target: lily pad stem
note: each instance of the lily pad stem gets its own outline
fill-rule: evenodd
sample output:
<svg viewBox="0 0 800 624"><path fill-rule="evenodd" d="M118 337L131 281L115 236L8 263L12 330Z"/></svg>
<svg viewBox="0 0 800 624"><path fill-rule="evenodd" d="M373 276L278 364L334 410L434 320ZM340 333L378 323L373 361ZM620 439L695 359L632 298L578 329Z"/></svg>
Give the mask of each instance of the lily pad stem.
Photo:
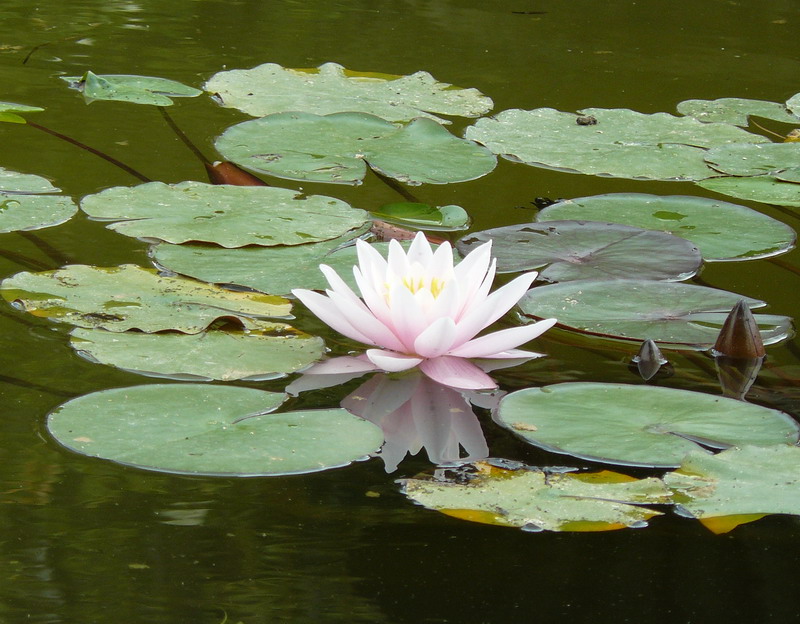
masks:
<svg viewBox="0 0 800 624"><path fill-rule="evenodd" d="M409 202L417 203L421 203L419 199L401 184L392 178L384 175L370 166L371 170L380 181L396 192Z"/></svg>
<svg viewBox="0 0 800 624"><path fill-rule="evenodd" d="M211 164L211 162L189 138L177 125L164 107L160 106L158 108L166 122L178 137L195 156L204 164Z"/></svg>
<svg viewBox="0 0 800 624"><path fill-rule="evenodd" d="M70 143L99 157L114 165L132 175L143 182L148 182L152 181L151 179L129 166L116 159L111 156L93 148L77 140L46 127L30 121L26 119L26 125L30 126L44 132Z"/></svg>

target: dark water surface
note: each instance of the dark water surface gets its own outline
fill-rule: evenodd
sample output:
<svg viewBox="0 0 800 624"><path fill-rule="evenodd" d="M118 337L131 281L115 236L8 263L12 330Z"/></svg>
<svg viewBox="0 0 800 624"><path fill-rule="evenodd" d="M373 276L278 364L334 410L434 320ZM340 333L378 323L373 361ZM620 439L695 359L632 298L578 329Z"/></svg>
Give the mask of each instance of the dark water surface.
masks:
<svg viewBox="0 0 800 624"><path fill-rule="evenodd" d="M770 517L717 537L693 521L672 516L653 520L647 529L595 534L537 534L461 522L415 506L398 493L393 480L429 467L424 456L407 460L390 476L376 459L325 473L270 479L197 478L150 473L71 454L49 439L43 425L46 414L68 397L150 380L79 359L67 346L67 329L21 315L5 306L0 317L0 622L165 624L238 622L357 623L672 622L796 622L800 526L796 517ZM157 180L204 179L202 170L152 108L116 103L85 104L56 77L85 72L157 75L197 86L217 71L274 62L290 67L312 67L331 60L356 70L404 74L423 69L443 81L478 88L495 100L495 110L546 107L569 110L595 106L673 112L677 103L688 98L746 97L782 101L800 90L800 4L793 0L756 1L432 0L312 1L200 0L4 0L0 5L0 99L46 107L33 119L114 154ZM473 183L417 189L432 204L460 203L473 215L476 229L525 221L534 197L574 197L609 192L711 195L690 184L614 180L535 169L502 161L495 173ZM46 176L74 197L135 182L119 170L29 128L3 124L1 167ZM552 331L536 347L551 356L499 376L506 389L569 380L637 382L626 367L633 350L600 341L573 342L565 332ZM701 278L709 284L768 301L770 313L798 316L798 275L766 260L705 267ZM39 233L75 262L94 264L148 263L145 245L114 234L78 215L68 224ZM214 136L246 116L201 97L173 106L173 116L210 154ZM710 359L679 354L672 359L677 373L663 384L718 394ZM543 465L572 461L525 447L484 418L484 428L493 454ZM395 198L374 179L357 189L305 184L306 191L331 194L368 209ZM799 414L797 394L784 393L768 368L753 390L753 399ZM769 347L769 365L798 378L797 343ZM18 234L1 234L0 246L55 265ZM799 229L798 217L759 204L758 209ZM12 261L0 258L0 278L23 270ZM347 387L318 396L335 405ZM796 250L779 258L798 270ZM285 382L273 383L253 386L277 390Z"/></svg>

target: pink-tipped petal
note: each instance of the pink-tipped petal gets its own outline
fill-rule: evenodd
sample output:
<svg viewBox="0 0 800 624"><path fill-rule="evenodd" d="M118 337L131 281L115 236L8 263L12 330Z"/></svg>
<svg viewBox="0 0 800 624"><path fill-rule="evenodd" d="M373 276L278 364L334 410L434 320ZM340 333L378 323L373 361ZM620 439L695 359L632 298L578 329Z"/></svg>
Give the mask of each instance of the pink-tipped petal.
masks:
<svg viewBox="0 0 800 624"><path fill-rule="evenodd" d="M399 340L391 328L381 322L364 306L362 302L354 303L347 297L335 291L328 291L328 297L351 326L358 329L358 331L369 339L367 343L401 351L405 350L405 344Z"/></svg>
<svg viewBox="0 0 800 624"><path fill-rule="evenodd" d="M381 369L388 372L397 372L411 369L419 364L424 360L418 357L377 349L368 349L366 354L370 361Z"/></svg>
<svg viewBox="0 0 800 624"><path fill-rule="evenodd" d="M456 331L456 327L454 321L448 317L444 317L435 321L424 330L419 335L414 342L414 352L418 355L424 358L435 358L448 352L452 346Z"/></svg>
<svg viewBox="0 0 800 624"><path fill-rule="evenodd" d="M485 335L467 342L451 351L450 355L465 358L495 357L501 353L530 341L539 336L555 324L556 319L547 319L534 324L510 328Z"/></svg>
<svg viewBox="0 0 800 624"><path fill-rule="evenodd" d="M481 389L492 389L497 387L496 383L484 372L474 364L462 358L447 356L442 356L437 358L424 360L419 364L420 368L427 376L441 384L457 388L474 390Z"/></svg>
<svg viewBox="0 0 800 624"><path fill-rule="evenodd" d="M407 255L407 261L409 265L413 265L414 263L418 263L424 266L429 266L432 260L433 254L430 244L423 232L418 232L409 247Z"/></svg>
<svg viewBox="0 0 800 624"><path fill-rule="evenodd" d="M346 336L357 341L367 344L376 344L362 332L356 329L333 302L327 297L313 291L302 289L293 289L292 294L297 298L314 314L333 329Z"/></svg>

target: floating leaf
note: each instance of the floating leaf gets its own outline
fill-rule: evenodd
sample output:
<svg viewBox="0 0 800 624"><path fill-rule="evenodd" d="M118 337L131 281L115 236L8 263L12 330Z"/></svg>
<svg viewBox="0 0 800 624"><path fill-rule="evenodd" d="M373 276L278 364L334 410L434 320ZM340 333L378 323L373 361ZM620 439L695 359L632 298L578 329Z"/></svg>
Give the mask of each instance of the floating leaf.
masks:
<svg viewBox="0 0 800 624"><path fill-rule="evenodd" d="M517 527L531 531L602 531L646 526L646 520L661 513L636 505L671 503L670 493L659 479L653 478L638 480L610 471L591 473L569 473L537 469L525 466L511 470L496 467L489 462L483 461L460 466L444 473L448 479L400 479L404 494L419 504L457 518L490 524Z"/></svg>
<svg viewBox="0 0 800 624"><path fill-rule="evenodd" d="M736 144L720 146L709 150L705 156L705 160L713 169L726 174L736 176L755 176L765 174L773 175L785 171L800 171L800 144L789 142L787 143L748 144Z"/></svg>
<svg viewBox="0 0 800 624"><path fill-rule="evenodd" d="M58 442L76 452L146 469L175 473L218 476L265 476L305 473L343 466L362 458L380 446L382 436L379 428L341 409L272 413L286 398L285 394L238 387L194 384L141 385L102 391L67 401L48 416L47 427Z"/></svg>
<svg viewBox="0 0 800 624"><path fill-rule="evenodd" d="M364 227L369 221L368 212L353 208L344 201L324 196L305 196L295 190L274 187L214 185L190 181L172 185L154 182L132 187L116 187L82 198L81 209L94 219L118 221L107 227L124 235L180 243L191 241L213 242L224 247L294 245L336 238Z"/></svg>
<svg viewBox="0 0 800 624"><path fill-rule="evenodd" d="M172 329L187 333L199 333L217 318L235 318L248 329L261 329L259 318L287 316L291 308L289 301L278 297L249 292L238 292L180 277L160 276L157 271L133 265L106 268L82 265L71 265L57 270L37 273L22 272L4 280L0 285L0 293L8 301L34 315L87 328L99 328L118 332L134 329L150 332Z"/></svg>
<svg viewBox="0 0 800 624"><path fill-rule="evenodd" d="M37 195L31 193L54 193L60 190L44 178L36 175L19 173L0 168L0 233L15 231L27 231L50 227L66 222L77 212L77 207L70 197L48 195Z"/></svg>
<svg viewBox="0 0 800 624"><path fill-rule="evenodd" d="M223 106L236 108L257 117L288 111L300 111L324 115L332 113L353 111L369 113L390 121L406 121L419 117L428 117L441 123L450 123L430 113L475 117L487 113L493 106L492 100L475 89L464 89L436 81L430 74L420 71L408 76L402 76L351 71L335 63L326 63L315 69L288 69L274 63L267 63L248 70L230 70L217 73L204 86Z"/></svg>
<svg viewBox="0 0 800 624"><path fill-rule="evenodd" d="M555 317L562 326L592 334L625 339L640 342L649 338L662 345L706 349L713 345L729 312L743 297L736 293L688 284L632 279L612 282L588 280L576 281L537 287L531 290L522 298L519 305L524 314L539 318ZM791 319L784 316L755 314L764 344L772 344L791 336ZM766 305L762 301L744 298L749 307L756 308Z"/></svg>
<svg viewBox="0 0 800 624"><path fill-rule="evenodd" d="M581 116L546 108L527 111L516 109L504 111L492 118L483 118L467 129L466 137L484 144L493 152L527 164L571 172L629 178L669 180L699 180L715 175L703 161L706 148L731 142L761 143L769 140L728 124L703 123L689 117L676 117L665 113L645 114L625 109L586 109L580 114L597 120L595 124L584 125L578 122Z"/></svg>
<svg viewBox="0 0 800 624"><path fill-rule="evenodd" d="M422 203L412 202L399 202L384 205L370 213L379 220L402 225L416 226L429 230L451 231L465 229L470 224L470 218L468 214L462 207L455 205L448 205L437 207Z"/></svg>
<svg viewBox="0 0 800 624"><path fill-rule="evenodd" d="M702 100L696 99L683 101L677 105L678 112L704 122L715 122L731 124L744 127L748 125L750 116L756 116L785 123L800 123L800 118L790 113L784 104L768 101L739 98L722 98L714 100Z"/></svg>
<svg viewBox="0 0 800 624"><path fill-rule="evenodd" d="M25 124L26 120L21 115L15 114L17 113L40 112L45 110L44 108L8 102L0 102L0 122L15 123Z"/></svg>
<svg viewBox="0 0 800 624"><path fill-rule="evenodd" d="M786 103L786 107L795 115L800 116L800 93L797 93L790 98Z"/></svg>
<svg viewBox="0 0 800 624"><path fill-rule="evenodd" d="M563 383L514 392L502 398L494 416L498 422L528 442L553 452L568 454L585 459L610 463L651 467L677 467L687 453L707 447L718 448L746 444L764 446L795 443L800 435L800 426L788 415L779 411L723 397L657 386L578 382Z"/></svg>
<svg viewBox="0 0 800 624"><path fill-rule="evenodd" d="M110 100L160 106L169 106L173 104L172 97L195 97L201 95L203 91L184 85L177 81L156 77L132 75L98 75L88 70L83 76L60 77L72 88L81 91L88 102L99 100Z"/></svg>
<svg viewBox="0 0 800 624"><path fill-rule="evenodd" d="M494 155L481 146L454 136L436 122L423 118L416 119L402 127L366 113L339 113L323 116L306 113L279 113L270 116L241 123L227 129L216 141L216 147L225 158L249 169L287 179L334 183L359 184L366 174L367 164L385 175L410 184L441 184L471 180L489 173L497 165Z"/></svg>
<svg viewBox="0 0 800 624"><path fill-rule="evenodd" d="M773 256L791 249L797 239L794 230L782 222L744 206L707 198L688 196L663 196L635 193L614 193L560 201L545 208L537 214L537 222L568 219L584 219L617 223L653 230L660 230L687 239L699 248L704 260L713 261L746 260ZM731 228L733 222L738 226Z"/></svg>
<svg viewBox="0 0 800 624"><path fill-rule="evenodd" d="M70 345L81 355L92 361L151 376L200 381L218 380L229 381L242 379L253 381L277 378L306 367L322 357L325 346L321 338L302 333L285 324L263 323L264 329L245 331L222 331L212 330L196 334L169 333L149 334L137 332L110 332L103 330L77 328L71 332Z"/></svg>
<svg viewBox="0 0 800 624"><path fill-rule="evenodd" d="M679 469L665 476L664 481L674 492L683 510L700 521L715 533L727 532L739 524L757 519L767 514L783 514L800 515L800 447L780 445L767 447L749 446L730 449L713 456L701 453L691 453L682 462Z"/></svg>
<svg viewBox="0 0 800 624"><path fill-rule="evenodd" d="M777 205L800 207L800 184L792 182L785 182L774 176L755 176L753 177L726 177L712 178L698 182L699 186L718 193L742 199Z"/></svg>
<svg viewBox="0 0 800 624"><path fill-rule="evenodd" d="M248 247L236 249L225 249L206 246L158 244L151 247L151 256L156 264L171 271L216 284L233 284L276 295L288 295L294 287L320 290L328 287L328 283L319 269L321 262L330 265L353 287L352 267L358 264L352 239L341 237L330 241L283 247Z"/></svg>
<svg viewBox="0 0 800 624"><path fill-rule="evenodd" d="M666 233L623 225L590 221L549 221L542 223L532 223L501 227L470 234L459 241L456 248L464 255L488 240L492 240L492 255L497 258L497 272L514 272L546 267L540 271L539 279L552 282L583 279L615 279L635 276L642 279L665 280L683 280L695 275L702 262L698 249L689 241Z"/></svg>

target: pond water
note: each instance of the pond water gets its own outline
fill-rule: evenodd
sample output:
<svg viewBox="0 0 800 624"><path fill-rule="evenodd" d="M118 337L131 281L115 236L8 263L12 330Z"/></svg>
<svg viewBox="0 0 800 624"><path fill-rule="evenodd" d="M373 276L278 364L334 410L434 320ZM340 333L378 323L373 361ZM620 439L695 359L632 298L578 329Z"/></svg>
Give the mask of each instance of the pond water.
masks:
<svg viewBox="0 0 800 624"><path fill-rule="evenodd" d="M644 529L599 533L533 533L465 522L414 506L393 481L431 467L423 452L387 475L379 458L316 474L250 479L190 477L148 472L71 453L53 441L43 426L46 414L70 397L152 380L80 359L67 345L67 328L23 315L6 306L0 317L2 424L0 428L0 622L253 623L257 622L338 623L683 622L795 622L800 524L795 516L771 516L716 537L695 521L668 514ZM34 120L121 158L155 180L204 180L204 171L151 107L99 102L88 107L57 78L86 71L162 76L198 87L215 72L273 62L288 67L315 67L330 60L356 70L404 74L424 69L443 82L477 88L494 99L495 109L552 107L566 112L595 107L674 112L677 102L692 98L744 97L782 102L800 90L799 6L794 0L675 2L516 0L287 0L281 3L244 0L89 0L51 1L5 0L0 8L0 70L5 100L46 107ZM415 192L432 204L458 203L470 212L475 230L530 220L536 197L567 198L614 192L715 196L690 183L637 181L563 173L500 161L494 174L469 183L418 187ZM505 390L562 381L641 382L627 367L636 348L551 330L535 346L549 356L497 375ZM4 123L1 167L45 176L75 198L134 181L124 172L33 129ZM772 260L710 265L702 270L701 282L769 302L769 313L797 316L800 255L796 250ZM120 236L80 215L63 225L37 233L63 254L65 263L149 265L146 244ZM748 398L799 415L800 399L785 383L800 372L796 338L768 348L768 365ZM176 103L171 115L210 154L214 137L247 116L202 97ZM524 445L480 414L491 454L536 465L590 465ZM719 394L712 361L703 355L670 353L675 374L660 385ZM372 178L360 188L286 183L287 187L333 195L367 209L395 200L391 190ZM2 249L57 267L30 239L12 233L0 235ZM331 407L356 386L352 384L302 396L297 405ZM797 212L741 202L799 229ZM5 255L0 260L0 278L26 269ZM286 381L238 384L280 390ZM455 121L457 134L470 122Z"/></svg>

